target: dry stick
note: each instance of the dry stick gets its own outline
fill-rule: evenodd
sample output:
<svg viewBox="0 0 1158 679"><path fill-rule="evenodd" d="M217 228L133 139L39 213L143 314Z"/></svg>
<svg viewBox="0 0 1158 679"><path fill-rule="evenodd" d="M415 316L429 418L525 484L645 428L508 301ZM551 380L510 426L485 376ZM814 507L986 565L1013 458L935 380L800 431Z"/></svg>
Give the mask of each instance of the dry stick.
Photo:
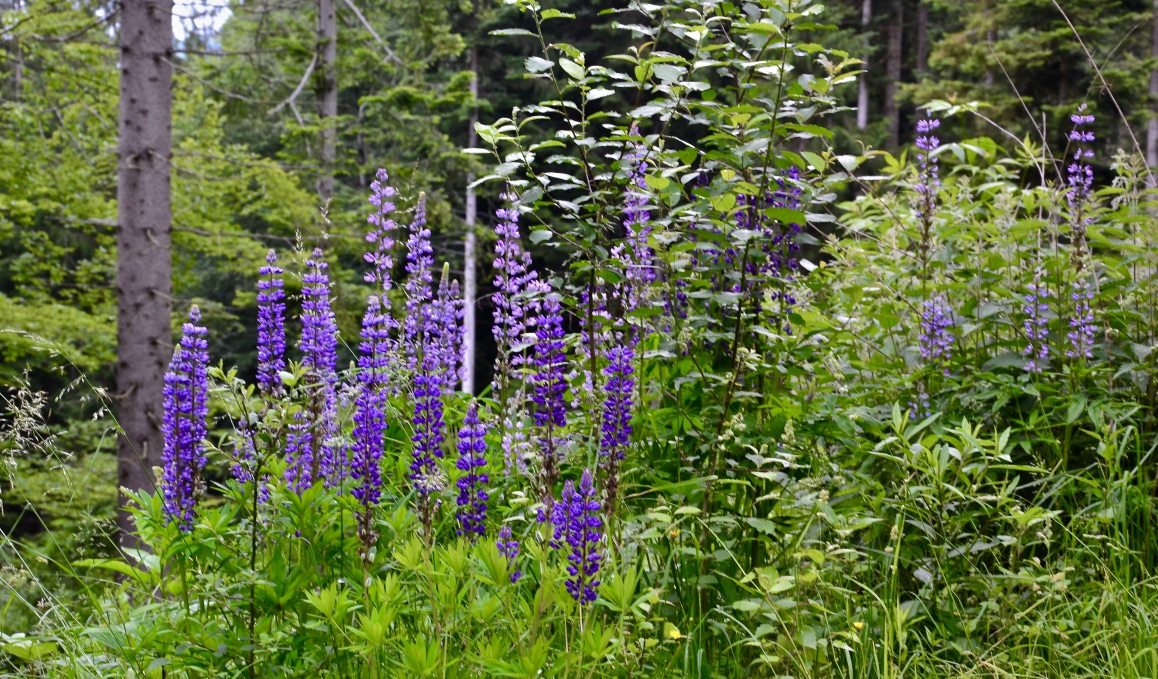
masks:
<svg viewBox="0 0 1158 679"><path fill-rule="evenodd" d="M293 104L295 100L299 95L308 81L317 63L317 53L315 51L308 66L303 75L300 81L288 98L269 111L268 115L274 115L284 107L288 105L298 118L300 124L301 120Z"/></svg>
<svg viewBox="0 0 1158 679"><path fill-rule="evenodd" d="M378 34L371 24L357 7L351 0L344 0L345 3L356 16L371 35L382 48L388 59L396 63L401 66L405 66L404 62L397 56Z"/></svg>

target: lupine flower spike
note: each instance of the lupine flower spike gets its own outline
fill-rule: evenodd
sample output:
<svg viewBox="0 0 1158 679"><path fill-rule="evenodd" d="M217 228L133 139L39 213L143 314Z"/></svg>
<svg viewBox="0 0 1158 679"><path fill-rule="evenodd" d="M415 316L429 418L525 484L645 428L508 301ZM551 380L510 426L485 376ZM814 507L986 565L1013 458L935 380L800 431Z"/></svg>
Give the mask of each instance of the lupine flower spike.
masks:
<svg viewBox="0 0 1158 679"><path fill-rule="evenodd" d="M521 578L522 572L516 568L517 559L520 547L519 542L513 538L513 532L509 525L504 525L500 530L496 544L500 554L507 558L509 566L513 569L510 575L510 581L513 585Z"/></svg>
<svg viewBox="0 0 1158 679"><path fill-rule="evenodd" d="M923 303L919 342L920 355L930 367L941 367L945 376L949 375L949 365L952 355L952 347L955 337L949 330L954 324L951 311L943 295L937 295Z"/></svg>
<svg viewBox="0 0 1158 679"><path fill-rule="evenodd" d="M594 602L597 597L596 591L600 584L596 577L601 565L602 557L599 552L603 523L599 515L601 505L597 499L591 472L585 469L578 487L570 479L565 484L561 500L553 505L551 518L554 529L552 544L556 549L568 549L568 563L567 571L570 576L566 581L566 587L574 599L582 604Z"/></svg>
<svg viewBox="0 0 1158 679"><path fill-rule="evenodd" d="M337 345L337 326L330 302L330 281L326 271L328 266L322 258L322 251L316 248L306 263L306 271L303 276L302 331L300 346L303 356L303 362L314 388L311 395L311 410L318 426L312 440L314 450L309 457L312 465L308 474L295 472L294 476L300 479L309 478L312 483L322 479L328 487L340 484L345 472L345 450L331 440L338 430L336 385Z"/></svg>
<svg viewBox="0 0 1158 679"><path fill-rule="evenodd" d="M458 450L459 456L455 466L464 473L457 482L459 493L457 499L459 527L458 534L468 536L473 540L485 534L485 523L487 511L489 475L483 469L487 466L486 453L485 430L479 419L477 403L472 402L468 408L463 424L459 432Z"/></svg>
<svg viewBox="0 0 1158 679"><path fill-rule="evenodd" d="M560 300L545 282L536 281L535 289L541 296L537 301L537 312L534 319L536 338L534 350L534 372L531 379L533 384L532 400L534 404L533 419L539 431L541 470L540 481L544 498L550 503L554 485L559 476L559 464L562 451L562 430L567 424L564 394L566 389L563 321Z"/></svg>
<svg viewBox="0 0 1158 679"><path fill-rule="evenodd" d="M525 459L529 453L529 442L523 429L525 402L523 390L516 386L515 372L524 362L518 347L526 330L530 308L528 304L527 288L538 276L531 268L531 256L522 246L518 225L517 196L508 192L501 197L511 206L495 211L500 223L496 227L497 240L494 263L494 322L492 327L497 349L494 380L494 391L500 402L499 420L502 424L502 440L505 473L509 474L513 468L523 469Z"/></svg>
<svg viewBox="0 0 1158 679"><path fill-rule="evenodd" d="M264 394L271 397L279 397L284 391L279 373L285 369L284 282L282 277L284 270L277 266L276 252L269 250L266 259L267 264L259 269L260 278L257 285L258 323L258 368L257 379L259 387Z"/></svg>
<svg viewBox="0 0 1158 679"><path fill-rule="evenodd" d="M183 531L191 531L196 513L196 506L205 489L202 473L206 463L204 440L207 430L206 419L208 412L208 356L207 329L199 324L201 317L198 307L193 306L182 330L182 338L174 353L164 378L163 397L164 416L162 426L164 445L162 453L162 490L166 522L174 523Z"/></svg>
<svg viewBox="0 0 1158 679"><path fill-rule="evenodd" d="M1043 363L1049 358L1048 329L1048 319L1045 314L1049 311L1049 291L1042 283L1040 270L1035 275L1034 282L1029 284L1027 293L1024 297L1025 303L1022 308L1025 318L1023 322L1027 343L1024 353L1027 358L1025 368L1026 372L1041 373L1043 369Z"/></svg>

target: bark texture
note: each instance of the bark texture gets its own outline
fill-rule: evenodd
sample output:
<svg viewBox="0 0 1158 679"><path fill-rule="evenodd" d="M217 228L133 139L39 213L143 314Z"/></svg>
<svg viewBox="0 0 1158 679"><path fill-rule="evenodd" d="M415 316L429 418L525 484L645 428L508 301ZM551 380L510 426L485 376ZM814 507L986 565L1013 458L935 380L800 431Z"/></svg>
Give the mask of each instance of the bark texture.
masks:
<svg viewBox="0 0 1158 679"><path fill-rule="evenodd" d="M886 80L884 109L888 132L888 146L892 151L900 147L900 113L897 95L902 76L904 8L904 0L893 0L891 15L889 20L886 57Z"/></svg>
<svg viewBox="0 0 1158 679"><path fill-rule="evenodd" d="M1151 168L1158 167L1158 68L1150 72L1148 93L1150 98L1150 109L1151 117L1148 122L1147 129L1146 152L1147 162ZM1151 42L1151 57L1158 60L1158 0L1154 0L1153 5L1152 33Z"/></svg>
<svg viewBox="0 0 1158 679"><path fill-rule="evenodd" d="M120 4L120 89L118 167L117 291L118 301L117 359L118 419L123 431L118 450L118 481L121 487L134 490L155 488L153 467L159 464L163 445L161 430L163 377L173 350L171 328L171 210L170 179L173 33L172 28L173 0L122 0ZM136 546L122 496L118 520L123 546Z"/></svg>
<svg viewBox="0 0 1158 679"><path fill-rule="evenodd" d="M468 173L465 200L465 220L463 293L464 365L462 388L468 394L474 394L475 377L477 280L476 275L476 248L477 196L472 186L474 179L473 174ZM472 47L470 53L472 75L470 86L472 100L478 101L478 54L477 47ZM474 147L477 143L475 126L478 121L478 109L473 105L469 125L467 147Z"/></svg>
<svg viewBox="0 0 1158 679"><path fill-rule="evenodd" d="M866 72L860 76L858 86L857 129L867 129L870 97L868 76L870 67L867 51L862 59L866 62L862 67ZM872 18L872 0L863 0L861 21L862 33L867 35Z"/></svg>
<svg viewBox="0 0 1158 679"><path fill-rule="evenodd" d="M337 25L334 0L318 0L317 49L319 64L317 87L318 114L321 127L321 169L317 190L323 199L329 199L333 195L336 154L338 94L337 53Z"/></svg>

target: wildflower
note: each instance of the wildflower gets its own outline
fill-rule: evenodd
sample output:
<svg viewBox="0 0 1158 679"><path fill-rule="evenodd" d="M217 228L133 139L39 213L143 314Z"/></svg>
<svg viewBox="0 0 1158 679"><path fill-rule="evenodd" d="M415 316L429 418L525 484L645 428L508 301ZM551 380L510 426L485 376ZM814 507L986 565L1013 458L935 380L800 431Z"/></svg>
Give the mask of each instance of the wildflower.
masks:
<svg viewBox="0 0 1158 679"><path fill-rule="evenodd" d="M299 410L295 412L290 423L287 428L286 449L286 467L284 473L284 478L288 486L292 491L300 494L312 486L313 480L312 474L314 454L315 454L313 437L309 422L305 418L304 412Z"/></svg>
<svg viewBox="0 0 1158 679"><path fill-rule="evenodd" d="M337 349L337 326L330 302L330 281L326 270L329 266L322 258L322 251L316 248L306 263L307 271L303 276L302 331L300 346L303 356L303 364L315 382L313 412L321 423L323 454L313 456L313 467L309 475L312 481L323 480L331 487L340 484L345 472L345 452L340 445L327 440L338 432L336 383Z"/></svg>
<svg viewBox="0 0 1158 679"><path fill-rule="evenodd" d="M444 264L443 271L436 296L430 307L430 327L429 350L435 353L436 362L440 369L441 389L444 394L453 393L461 377L463 358L463 329L460 323L463 303L459 290L458 282L449 279L449 264Z"/></svg>
<svg viewBox="0 0 1158 679"><path fill-rule="evenodd" d="M1048 318L1044 315L1049 309L1048 299L1049 295L1047 288L1041 282L1041 275L1040 271L1035 275L1034 282L1028 286L1028 292L1024 298L1025 303L1022 310L1026 317L1023 321L1023 325L1028 343L1024 351L1028 359L1025 365L1025 370L1029 372L1041 373L1043 368L1042 362L1048 359L1049 354L1048 335Z"/></svg>
<svg viewBox="0 0 1158 679"><path fill-rule="evenodd" d="M522 246L518 225L517 196L509 192L501 197L512 206L495 211L500 223L496 227L497 240L494 263L494 322L492 328L496 344L497 355L495 363L494 390L499 400L499 419L502 423L502 443L506 474L516 467L521 468L529 450L529 443L522 428L526 394L515 384L515 372L524 362L520 347L530 311L527 288L538 276L531 268L531 256Z"/></svg>
<svg viewBox="0 0 1158 679"><path fill-rule="evenodd" d="M940 126L939 119L922 119L917 122L918 137L916 138L918 170L918 179L915 189L918 196L917 217L924 223L930 222L936 209L936 195L940 184L938 160L934 154L941 144L935 132Z"/></svg>
<svg viewBox="0 0 1158 679"><path fill-rule="evenodd" d="M519 554L519 542L513 539L513 535L512 530L509 525L504 525L500 530L496 544L500 554L507 558L509 567L514 568ZM516 569L511 572L510 577L510 581L513 585L521 578L522 572Z"/></svg>
<svg viewBox="0 0 1158 679"><path fill-rule="evenodd" d="M424 359L420 370L414 377L414 402L411 473L411 480L417 495L418 511L426 536L430 538L437 498L443 487L438 460L443 457L444 428L443 407L437 367L433 356L427 355Z"/></svg>
<svg viewBox="0 0 1158 679"><path fill-rule="evenodd" d="M943 295L938 295L924 302L920 327L919 348L921 356L932 366L942 365L945 377L949 375L948 365L951 360L952 347L955 337L948 331L953 325L952 313Z"/></svg>
<svg viewBox="0 0 1158 679"><path fill-rule="evenodd" d="M175 350L164 379L162 432L164 437L162 486L165 518L168 523L176 523L182 531L191 531L197 503L206 489L201 475L206 462L203 446L207 430L206 419L208 412L208 358L207 329L199 324L201 317L198 307L192 306L187 323L183 324L181 341Z"/></svg>
<svg viewBox="0 0 1158 679"><path fill-rule="evenodd" d="M412 372L418 368L425 352L429 350L428 341L431 336L434 321L431 317L433 251L430 241L430 232L426 225L425 194L420 194L413 221L410 225L407 243L406 286L406 316L403 326L403 335L408 367Z"/></svg>
<svg viewBox="0 0 1158 679"><path fill-rule="evenodd" d="M1070 330L1067 335L1070 347L1065 354L1070 358L1093 358L1092 350L1094 342L1094 335L1097 329L1093 310L1090 303L1093 299L1093 293L1087 281L1074 282L1071 299L1074 304L1074 312L1069 322Z"/></svg>
<svg viewBox="0 0 1158 679"><path fill-rule="evenodd" d="M257 285L258 321L258 368L257 379L259 387L266 396L279 397L284 390L279 373L285 369L284 284L282 277L284 270L276 265L277 261L276 253L271 249L266 256L267 264L259 269L260 278Z"/></svg>
<svg viewBox="0 0 1158 679"><path fill-rule="evenodd" d="M379 504L382 481L380 467L385 432L388 426L384 411L385 389L388 379L386 374L389 348L387 315L382 313L379 295L373 294L368 297L368 305L362 321L362 341L359 348L359 380L355 402L353 437L354 441L351 475L357 483L351 494L362 504L358 514L358 534L363 546L363 558L368 559L370 549L378 536L372 527L372 508Z"/></svg>
<svg viewBox="0 0 1158 679"><path fill-rule="evenodd" d="M1067 167L1067 182L1069 186L1066 197L1070 212L1071 239L1071 257L1076 270L1080 273L1084 267L1087 253L1087 230L1091 220L1088 210L1088 205L1093 183L1093 171L1088 161L1093 158L1093 151L1084 145L1096 140L1093 132L1083 129L1084 125L1092 124L1096 117L1085 113L1086 105L1082 103L1078 109L1078 113L1070 116L1075 128L1069 133L1068 139L1075 144L1075 151L1072 157L1073 162Z"/></svg>
<svg viewBox="0 0 1158 679"><path fill-rule="evenodd" d="M932 413L930 398L923 383L919 382L917 386L917 392L913 399L909 400L909 418L914 421L924 419L930 417Z"/></svg>
<svg viewBox="0 0 1158 679"><path fill-rule="evenodd" d="M574 599L582 604L595 601L600 581L595 578L600 568L602 558L598 551L599 543L602 539L602 521L599 515L601 506L596 498L591 471L585 469L577 490L573 481L569 480L565 484L561 500L553 505L551 519L554 530L552 544L556 549L563 549L564 542L569 548L567 573L571 576L566 580L566 587Z"/></svg>
<svg viewBox="0 0 1158 679"><path fill-rule="evenodd" d="M623 459L632 431L631 421L633 405L633 394L635 385L633 364L635 355L634 347L629 344L610 346L607 352L608 363L603 371L606 377L600 445L600 466L605 469L604 479L606 496L610 506L614 508L618 492L618 480L619 462Z"/></svg>
<svg viewBox="0 0 1158 679"><path fill-rule="evenodd" d="M656 280L657 275L653 253L648 244L648 238L651 232L650 213L647 208L648 198L646 180L647 163L644 159L646 155L646 148L641 144L636 144L622 159L631 166L628 175L628 185L623 208L623 223L626 236L625 241L630 254L627 268L628 292L628 306L633 309L640 307L646 296L646 288ZM630 132L632 136L639 135L634 125Z"/></svg>
<svg viewBox="0 0 1158 679"><path fill-rule="evenodd" d="M558 477L558 466L560 450L560 430L567 425L564 393L566 389L562 315L560 301L545 282L537 282L534 291L545 294L538 302L534 319L536 339L534 350L534 372L531 379L533 386L532 400L534 404L533 421L540 431L543 493L550 498L551 489Z"/></svg>
<svg viewBox="0 0 1158 679"><path fill-rule="evenodd" d="M456 482L460 492L456 500L459 508L457 515L460 525L458 535L469 535L472 539L485 533L485 521L489 496L485 486L490 482L488 474L480 470L487 465L486 457L485 430L479 420L477 403L472 402L468 408L459 436L458 448L459 456L455 466L465 474Z"/></svg>

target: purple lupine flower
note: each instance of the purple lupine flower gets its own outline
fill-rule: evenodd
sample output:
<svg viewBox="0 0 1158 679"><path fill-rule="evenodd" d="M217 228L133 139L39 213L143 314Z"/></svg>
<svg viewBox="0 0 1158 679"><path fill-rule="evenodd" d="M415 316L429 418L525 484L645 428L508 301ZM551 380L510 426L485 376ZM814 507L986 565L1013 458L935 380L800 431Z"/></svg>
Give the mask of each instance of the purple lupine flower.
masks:
<svg viewBox="0 0 1158 679"><path fill-rule="evenodd" d="M403 325L404 348L407 355L407 365L412 372L418 368L425 354L430 348L428 344L431 337L434 321L431 317L433 251L430 240L430 232L426 224L426 210L425 195L420 193L413 220L410 225L407 246L406 281L405 285L406 301L406 315Z"/></svg>
<svg viewBox="0 0 1158 679"><path fill-rule="evenodd" d="M494 391L499 402L499 420L502 424L502 446L504 454L504 471L508 474L515 468L522 469L531 448L523 427L526 397L521 385L516 386L515 372L524 362L521 345L532 308L531 301L528 297L528 286L537 279L537 273L531 267L530 253L523 249L518 225L519 211L516 205L518 197L512 193L506 193L501 198L511 206L495 211L500 223L496 226L497 239L494 262L494 322L492 327L497 349L494 377Z"/></svg>
<svg viewBox="0 0 1158 679"><path fill-rule="evenodd" d="M509 567L515 568L516 563L520 547L519 542L513 538L513 532L509 525L503 525L499 533L496 543L499 553L507 559ZM514 585L522 576L521 570L515 570L510 573L510 582Z"/></svg>
<svg viewBox="0 0 1158 679"><path fill-rule="evenodd" d="M626 235L625 242L630 248L630 259L627 270L629 292L628 303L631 309L638 308L644 301L647 286L654 282L657 276L654 254L648 244L648 239L651 231L646 180L647 164L645 158L648 150L641 144L636 144L623 159L631 166L628 175L628 185L623 208L623 223ZM638 130L633 126L630 132L632 136L638 135Z"/></svg>
<svg viewBox="0 0 1158 679"><path fill-rule="evenodd" d="M465 474L456 482L460 492L457 498L459 527L458 534L470 536L472 540L485 533L485 522L487 510L489 475L481 469L487 465L486 453L485 430L479 419L477 403L472 402L469 406L459 433L458 449L459 457L455 466Z"/></svg>
<svg viewBox="0 0 1158 679"><path fill-rule="evenodd" d="M1067 335L1070 347L1065 354L1070 358L1093 358L1092 350L1094 343L1094 336L1097 328L1091 302L1094 297L1093 292L1085 279L1081 281L1073 283L1073 291L1070 296L1074 304L1074 312L1069 322L1070 330Z"/></svg>
<svg viewBox="0 0 1158 679"><path fill-rule="evenodd" d="M923 382L919 382L917 386L917 391L914 397L909 402L909 416L910 420L926 419L932 415L931 401Z"/></svg>
<svg viewBox="0 0 1158 679"><path fill-rule="evenodd" d="M205 489L202 473L206 462L203 445L207 430L206 419L208 412L208 356L207 329L199 324L201 317L198 307L193 305L189 315L189 321L183 324L181 341L175 350L164 379L162 432L164 437L162 484L164 511L167 523L175 523L183 531L191 531L196 511L196 506Z"/></svg>
<svg viewBox="0 0 1158 679"><path fill-rule="evenodd" d="M1027 286L1028 291L1024 298L1025 303L1022 308L1025 318L1023 322L1027 343L1024 353L1027 357L1025 368L1026 372L1041 373L1043 369L1043 363L1049 357L1048 330L1048 319L1045 314L1049 311L1049 291L1041 282L1041 271L1035 274L1034 282Z"/></svg>
<svg viewBox="0 0 1158 679"><path fill-rule="evenodd" d="M607 365L603 371L606 378L600 445L600 466L604 468L605 490L609 508L614 508L617 500L619 463L623 460L632 432L631 422L633 406L635 348L631 342L609 347L607 351Z"/></svg>
<svg viewBox="0 0 1158 679"><path fill-rule="evenodd" d="M566 388L563 320L560 299L545 282L535 280L534 291L542 295L537 301L534 322L536 339L534 347L534 370L531 380L533 387L533 420L540 433L542 473L541 481L544 497L551 497L553 487L558 478L558 467L561 443L560 432L567 424L564 395Z"/></svg>
<svg viewBox="0 0 1158 679"><path fill-rule="evenodd" d="M1067 169L1069 187L1066 196L1070 212L1070 223L1072 234L1072 249L1071 256L1076 269L1080 272L1084 268L1087 243L1087 229L1092 220L1089 215L1088 206L1093 184L1093 170L1088 161L1093 158L1093 151L1084 145L1091 143L1096 139L1094 133L1082 127L1091 124L1096 120L1093 115L1085 114L1086 104L1079 105L1077 114L1070 116L1075 128L1069 133L1068 139L1076 146L1071 162Z"/></svg>
<svg viewBox="0 0 1158 679"><path fill-rule="evenodd" d="M395 190L387 184L389 177L385 169L377 170L376 179L371 185L372 192L369 202L378 209L366 219L372 227L365 236L367 243L372 244L373 248L364 253L364 259L372 268L363 276L366 282L377 285L376 293L379 297L379 305L387 333L399 326L390 312L390 301L387 294L392 288L393 259L391 254L395 245L393 233L397 227L395 221L389 216L396 207L392 199L395 195ZM397 349L396 342L387 338L386 343L387 354L393 355Z"/></svg>
<svg viewBox="0 0 1158 679"><path fill-rule="evenodd" d="M935 297L924 301L920 328L919 347L921 356L931 366L942 366L945 377L949 375L948 365L951 361L954 336L949 330L954 324L951 311L943 295L936 295Z"/></svg>
<svg viewBox="0 0 1158 679"><path fill-rule="evenodd" d="M597 597L596 590L601 582L595 578L600 568L602 558L598 550L602 535L603 522L599 515L601 505L597 499L591 472L585 469L577 490L573 481L568 480L565 484L561 500L553 505L551 519L554 529L552 546L562 550L564 543L569 547L567 572L570 576L566 581L566 587L574 599L582 604L594 602Z"/></svg>
<svg viewBox="0 0 1158 679"><path fill-rule="evenodd" d="M936 210L936 196L940 184L938 160L934 154L941 144L935 132L940 126L939 119L923 119L918 121L916 144L918 150L917 159L919 164L917 184L915 188L918 198L916 209L918 218L925 225L929 224Z"/></svg>
<svg viewBox="0 0 1158 679"><path fill-rule="evenodd" d="M233 477L240 483L245 484L252 482L261 465L255 450L255 442L246 419L240 419L237 424L233 442L235 454L235 463L232 468ZM269 500L268 474L262 474L260 485L257 490L259 501L264 504Z"/></svg>
<svg viewBox="0 0 1158 679"><path fill-rule="evenodd" d="M410 478L417 495L418 513L426 536L430 540L434 515L438 501L437 496L443 491L445 479L438 462L443 456L442 445L446 436L440 385L439 369L433 356L428 355L423 358L421 368L414 376L414 402L411 473Z"/></svg>
<svg viewBox="0 0 1158 679"><path fill-rule="evenodd" d="M257 285L258 321L258 366L257 379L259 387L264 394L273 397L279 396L285 391L279 373L285 369L285 361L284 292L283 269L277 266L277 259L275 251L270 249L266 258L267 264L259 269L260 278Z"/></svg>
<svg viewBox="0 0 1158 679"><path fill-rule="evenodd" d="M380 462L384 446L384 437L387 426L384 404L388 378L387 374L389 351L389 328L388 315L382 312L379 294L373 294L368 297L367 309L362 321L362 341L359 348L359 378L355 400L354 426L352 434L354 442L351 475L357 483L351 493L362 505L358 513L358 533L362 546L362 557L368 560L371 549L378 535L373 529L372 508L379 504L382 484Z"/></svg>
<svg viewBox="0 0 1158 679"><path fill-rule="evenodd" d="M284 479L290 489L294 492L300 494L309 489L313 483L312 471L314 466L315 447L310 423L306 418L303 410L295 411L287 429L286 446L285 451L286 465L284 473Z"/></svg>
<svg viewBox="0 0 1158 679"><path fill-rule="evenodd" d="M463 329L460 322L463 315L463 303L457 282L449 279L449 264L444 264L442 275L435 298L430 306L430 330L433 336L429 340L430 348L441 371L441 387L444 394L452 394L462 376L463 355Z"/></svg>
<svg viewBox="0 0 1158 679"><path fill-rule="evenodd" d="M537 279L537 272L531 269L531 254L523 249L518 224L519 210L514 205L518 197L509 193L503 195L502 199L510 203L512 207L496 209L496 215L500 221L496 228L497 239L494 266L496 272L494 280L495 293L493 298L495 307L493 331L499 351L506 353L507 365L498 367L507 368L507 377L516 364L512 359L514 348L520 341L525 330L528 311L526 296L528 283Z"/></svg>
<svg viewBox="0 0 1158 679"><path fill-rule="evenodd" d="M330 280L326 272L328 265L322 258L322 251L316 248L306 263L307 270L303 276L302 331L300 342L304 365L314 383L312 410L314 415L320 422L321 440L314 443L322 443L322 455L313 455L314 468L308 473L312 481L324 480L328 487L339 485L346 474L345 451L341 445L330 440L338 431L336 376L338 331L330 299Z"/></svg>

